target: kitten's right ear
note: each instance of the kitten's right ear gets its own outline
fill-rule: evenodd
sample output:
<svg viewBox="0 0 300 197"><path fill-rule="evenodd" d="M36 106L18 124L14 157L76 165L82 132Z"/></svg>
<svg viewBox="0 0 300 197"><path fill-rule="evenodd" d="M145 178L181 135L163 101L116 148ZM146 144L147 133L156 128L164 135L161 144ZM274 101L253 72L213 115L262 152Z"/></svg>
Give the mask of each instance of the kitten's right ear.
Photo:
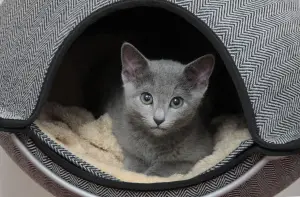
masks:
<svg viewBox="0 0 300 197"><path fill-rule="evenodd" d="M215 60L214 56L211 54L207 54L195 60L187 65L184 71L185 76L192 86L200 87L204 87L208 85L209 79L212 73L214 68Z"/></svg>
<svg viewBox="0 0 300 197"><path fill-rule="evenodd" d="M132 45L130 43L124 42L121 48L121 52L122 72L122 79L124 83L136 80L138 78L142 77L144 73L148 67L148 62L147 58Z"/></svg>

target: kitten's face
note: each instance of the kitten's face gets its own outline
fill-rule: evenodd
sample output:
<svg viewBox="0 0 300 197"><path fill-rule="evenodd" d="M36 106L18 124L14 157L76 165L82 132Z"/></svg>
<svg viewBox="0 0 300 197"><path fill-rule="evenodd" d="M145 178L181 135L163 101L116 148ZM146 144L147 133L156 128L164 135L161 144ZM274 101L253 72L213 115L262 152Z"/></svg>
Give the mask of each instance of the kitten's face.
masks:
<svg viewBox="0 0 300 197"><path fill-rule="evenodd" d="M207 62L205 58L200 58L187 65L183 65L177 62L165 60L151 61L148 60L130 44L126 43L122 47L122 62L123 66L122 75L126 104L127 113L130 123L137 127L150 132L156 136L162 136L177 130L189 124L196 114L199 105L207 88L208 80L213 68L214 61L213 56L207 56Z"/></svg>

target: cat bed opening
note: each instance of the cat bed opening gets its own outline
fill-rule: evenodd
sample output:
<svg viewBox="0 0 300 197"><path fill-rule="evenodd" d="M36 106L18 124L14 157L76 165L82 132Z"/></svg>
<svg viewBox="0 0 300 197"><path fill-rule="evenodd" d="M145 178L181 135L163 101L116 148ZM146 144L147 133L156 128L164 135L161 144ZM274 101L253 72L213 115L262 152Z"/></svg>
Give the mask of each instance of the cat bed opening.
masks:
<svg viewBox="0 0 300 197"><path fill-rule="evenodd" d="M233 160L253 144L247 126L237 92L224 64L215 49L203 34L181 17L164 9L141 6L118 11L102 18L87 28L74 42L64 57L53 81L53 86L48 99L48 104L43 109L36 123L39 138L55 144L55 147L60 146L74 156L71 162L76 164L76 158L86 165L91 165L120 181L136 183L152 183L181 181L191 179L208 173L212 174L216 169L221 170L217 173L228 170L226 166L234 166ZM210 53L214 54L216 58L216 65L210 80L210 84L205 97L202 102L203 109L207 112L202 121L208 126L215 122L217 132L214 138L214 150L213 154L201 159L189 173L184 175L180 174L165 178L154 176L149 176L124 170L122 164L123 155L111 131L111 120L105 113L105 108L109 99L108 95L122 85L121 78L121 67L120 52L121 46L125 41L133 44L137 47L150 59L169 59L187 63L203 55ZM56 152L65 157L56 147ZM155 17L150 13L156 12ZM242 158L248 158L245 154Z"/></svg>

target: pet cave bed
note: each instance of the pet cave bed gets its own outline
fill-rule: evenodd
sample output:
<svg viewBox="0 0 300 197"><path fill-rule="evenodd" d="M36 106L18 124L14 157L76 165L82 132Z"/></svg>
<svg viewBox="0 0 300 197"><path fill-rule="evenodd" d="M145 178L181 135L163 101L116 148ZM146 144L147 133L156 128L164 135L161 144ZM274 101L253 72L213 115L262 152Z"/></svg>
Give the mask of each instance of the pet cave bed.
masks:
<svg viewBox="0 0 300 197"><path fill-rule="evenodd" d="M14 160L19 165L40 184L57 196L208 196L273 196L291 183L300 176L299 157L298 152L300 145L299 115L298 110L300 106L299 79L299 39L300 7L298 1L254 1L242 0L237 2L227 1L160 1L156 0L96 1L60 1L4 0L0 6L0 126L1 130L0 139L1 145ZM221 97L239 98L226 104L216 101L212 104L232 113L242 112L248 124L240 124L240 119L235 116L224 116L216 120L220 123L215 136L215 149L213 154L198 162L199 168L195 167L186 175L176 175L167 178L149 177L139 174L126 172L120 168L118 161L122 156L114 144L112 135L103 131L109 131L109 118L98 109L92 108L99 97L93 97L87 87L93 87L94 76L85 84L81 82L78 73L106 73L97 77L101 79L108 73L98 71L99 67L76 67L73 63L89 65L94 63L89 56L94 49L87 50L83 47L79 53L74 48L82 43L94 42L93 32L102 37L102 45L111 46L111 36L127 35L127 39L143 44L144 50L163 49L157 54L164 54L168 57L180 57L182 61L189 61L195 54L197 45L177 54L172 48L182 48L185 43L201 43L209 50L215 51L220 61L219 71L212 80L218 85L234 83L234 92L226 88ZM120 13L135 13L135 19L145 19L144 23L128 24L125 16ZM106 47L96 53L106 55L106 61L114 50ZM102 132L102 138L95 138L93 132ZM150 37L155 37L161 45L155 45ZM108 83L102 83L101 89L109 88ZM145 39L134 40L142 34ZM61 104L48 103L47 99ZM97 124L103 125L97 129L93 130ZM143 10L139 12L132 12L132 9ZM182 44L174 46L175 40ZM217 78L225 73L225 78ZM158 25L155 30L154 21ZM122 28L121 34L116 33ZM109 15L115 15L108 20ZM77 87L83 87L79 92ZM94 116L101 116L97 120ZM161 52L170 51L170 54Z"/></svg>

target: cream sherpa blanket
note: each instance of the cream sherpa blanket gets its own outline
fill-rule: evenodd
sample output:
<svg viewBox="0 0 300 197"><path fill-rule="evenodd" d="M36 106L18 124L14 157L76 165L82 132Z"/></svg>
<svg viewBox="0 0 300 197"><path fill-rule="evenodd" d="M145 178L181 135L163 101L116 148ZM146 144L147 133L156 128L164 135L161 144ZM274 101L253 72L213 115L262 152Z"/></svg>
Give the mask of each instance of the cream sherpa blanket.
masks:
<svg viewBox="0 0 300 197"><path fill-rule="evenodd" d="M167 178L148 176L141 174L128 171L122 168L122 153L114 136L111 131L112 121L108 115L106 114L95 120L91 113L82 108L74 107L66 107L53 103L48 103L43 109L39 117L35 122L38 127L46 134L60 145L74 154L92 165L121 180L128 182L143 183L166 182L189 179L196 176L214 166L226 157L244 141L251 138L245 125L240 125L239 119L234 117L226 118L222 117L214 121L222 121L214 138L215 144L213 154L206 157L198 162L191 170L188 174L184 175L177 174Z"/></svg>

